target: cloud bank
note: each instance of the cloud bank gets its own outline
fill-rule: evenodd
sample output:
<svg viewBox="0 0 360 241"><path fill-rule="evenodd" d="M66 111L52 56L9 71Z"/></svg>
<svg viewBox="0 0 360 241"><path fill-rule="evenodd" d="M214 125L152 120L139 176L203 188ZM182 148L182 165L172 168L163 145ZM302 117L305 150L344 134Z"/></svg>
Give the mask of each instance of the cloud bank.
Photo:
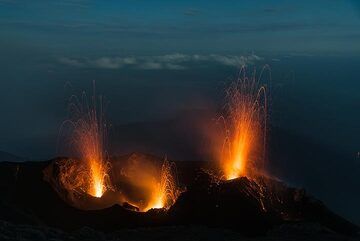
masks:
<svg viewBox="0 0 360 241"><path fill-rule="evenodd" d="M190 65L194 63L213 63L228 66L238 67L246 65L252 65L258 61L262 61L264 58L254 54L245 56L209 54L210 55L193 54L191 55L187 54L176 53L172 54L151 56L141 56L133 57L135 56L119 57L102 57L93 59L83 58L74 58L62 57L57 60L62 64L75 67L88 68L111 69L120 69L126 67L131 67L139 69L152 70L168 69L169 70L183 70L189 68Z"/></svg>

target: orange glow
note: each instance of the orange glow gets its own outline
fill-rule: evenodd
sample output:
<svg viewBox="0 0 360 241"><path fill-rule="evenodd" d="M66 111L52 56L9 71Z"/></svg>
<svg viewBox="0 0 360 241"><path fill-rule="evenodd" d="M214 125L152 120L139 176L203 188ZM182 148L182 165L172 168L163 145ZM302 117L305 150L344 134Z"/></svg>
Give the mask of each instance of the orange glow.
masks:
<svg viewBox="0 0 360 241"><path fill-rule="evenodd" d="M70 100L69 110L72 118L64 123L70 126L70 132L67 136L68 140L68 144L75 155L80 159L81 172L79 167L79 169L77 180L82 181L76 185L83 191L94 197L100 198L110 185L108 181L108 163L105 156L105 144L106 124L103 116L101 99L100 102L100 111L98 112L95 98L93 95L92 104L88 105L86 95L84 93L80 102L74 95ZM68 180L68 182L73 182L73 180Z"/></svg>
<svg viewBox="0 0 360 241"><path fill-rule="evenodd" d="M107 188L105 182L106 174L107 176L106 171L104 168L103 164L98 161L93 161L89 164L90 170L90 187L88 190L88 194L89 194L95 197L101 197L106 190Z"/></svg>
<svg viewBox="0 0 360 241"><path fill-rule="evenodd" d="M226 117L222 118L225 124L225 139L222 150L220 160L220 166L226 180L234 179L243 176L248 176L253 167L258 167L259 161L262 157L258 155L264 147L266 135L265 136L266 126L266 95L264 86L260 86L256 79L255 74L249 78L246 76L244 68L242 69L237 80L230 87L227 92L228 101L226 107Z"/></svg>
<svg viewBox="0 0 360 241"><path fill-rule="evenodd" d="M151 186L151 197L148 205L144 210L146 211L153 208L165 208L167 209L174 204L176 200L181 192L177 186L177 182L174 178L174 174L172 174L172 166L166 159L161 168L160 179L156 180Z"/></svg>
<svg viewBox="0 0 360 241"><path fill-rule="evenodd" d="M124 176L126 176L129 182L136 191L136 198L132 197L125 197L125 200L129 203L139 208L140 211L147 211L154 208L157 209L163 208L168 209L174 204L181 192L177 184L173 170L174 165L165 160L161 166L161 167L151 161L147 160L142 157L136 157L131 159L127 165L122 171Z"/></svg>

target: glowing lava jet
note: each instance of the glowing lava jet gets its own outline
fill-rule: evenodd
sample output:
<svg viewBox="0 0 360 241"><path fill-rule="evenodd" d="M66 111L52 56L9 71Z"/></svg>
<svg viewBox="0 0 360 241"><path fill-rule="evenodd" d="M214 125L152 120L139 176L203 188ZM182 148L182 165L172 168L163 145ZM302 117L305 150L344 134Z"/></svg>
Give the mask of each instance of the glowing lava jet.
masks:
<svg viewBox="0 0 360 241"><path fill-rule="evenodd" d="M145 211L154 208L158 209L163 208L167 209L171 207L175 202L181 192L177 185L173 171L172 164L165 160L161 168L160 177L151 184L151 195L150 200L146 208L144 209Z"/></svg>
<svg viewBox="0 0 360 241"><path fill-rule="evenodd" d="M80 100L75 96L70 97L69 111L72 119L65 121L62 127L69 126L70 133L66 135L68 144L70 148L79 159L80 160L73 165L77 165L75 169L79 171L76 174L78 183L74 183L81 191L85 192L94 197L100 198L109 187L108 174L109 169L105 151L106 124L102 108L102 102L100 98L99 104L100 108L98 111L95 93L89 105L87 98L84 92ZM63 170L62 176L68 176L67 173L71 170ZM63 177L63 182L73 183L75 180L65 180ZM73 163L69 159L69 163Z"/></svg>
<svg viewBox="0 0 360 241"><path fill-rule="evenodd" d="M260 85L256 78L256 73L249 77L246 74L245 68L242 68L236 81L235 80L227 91L227 104L225 108L226 112L223 118L225 125L225 139L222 150L220 160L221 169L226 180L249 175L252 169L258 167L259 160L265 158L260 153L264 154L265 149L267 108L265 87Z"/></svg>
<svg viewBox="0 0 360 241"><path fill-rule="evenodd" d="M136 155L129 159L128 164L121 170L131 188L129 188L135 191L133 193L124 191L126 201L132 205L138 207L140 211L147 211L151 209L159 209L163 208L168 209L174 204L181 192L174 172L174 164L165 160L161 166L151 160L147 160L145 156L138 156Z"/></svg>

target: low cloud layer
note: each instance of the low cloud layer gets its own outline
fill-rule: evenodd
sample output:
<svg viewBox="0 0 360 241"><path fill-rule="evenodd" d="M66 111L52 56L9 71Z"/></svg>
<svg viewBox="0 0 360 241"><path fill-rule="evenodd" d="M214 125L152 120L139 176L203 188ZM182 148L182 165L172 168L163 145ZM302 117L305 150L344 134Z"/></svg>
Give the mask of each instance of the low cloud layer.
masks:
<svg viewBox="0 0 360 241"><path fill-rule="evenodd" d="M129 67L141 69L154 70L166 69L171 70L181 70L186 69L193 63L215 63L227 66L239 67L246 65L251 65L258 61L264 60L263 58L254 54L245 56L227 55L220 55L216 54L204 55L195 54L191 55L178 53L154 56L120 57L102 57L94 59L82 58L73 58L63 57L58 59L61 64L75 67L88 68L113 69L120 69L125 67Z"/></svg>

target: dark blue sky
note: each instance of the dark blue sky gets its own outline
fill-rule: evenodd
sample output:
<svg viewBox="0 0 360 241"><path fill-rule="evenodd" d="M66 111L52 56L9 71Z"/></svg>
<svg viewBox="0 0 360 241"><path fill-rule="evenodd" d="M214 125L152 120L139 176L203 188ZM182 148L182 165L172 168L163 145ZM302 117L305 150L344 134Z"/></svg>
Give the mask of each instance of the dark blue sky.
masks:
<svg viewBox="0 0 360 241"><path fill-rule="evenodd" d="M352 54L360 51L360 36L359 5L357 1L341 0L295 1L273 0L261 1L257 0L237 1L171 1L140 1L136 0L120 1L94 1L88 0L32 1L0 0L0 40L0 49L14 49L26 52L38 50L52 55L98 55L155 54L172 52L211 53L232 53L242 51L275 51L280 52L293 51L300 52L345 53Z"/></svg>

